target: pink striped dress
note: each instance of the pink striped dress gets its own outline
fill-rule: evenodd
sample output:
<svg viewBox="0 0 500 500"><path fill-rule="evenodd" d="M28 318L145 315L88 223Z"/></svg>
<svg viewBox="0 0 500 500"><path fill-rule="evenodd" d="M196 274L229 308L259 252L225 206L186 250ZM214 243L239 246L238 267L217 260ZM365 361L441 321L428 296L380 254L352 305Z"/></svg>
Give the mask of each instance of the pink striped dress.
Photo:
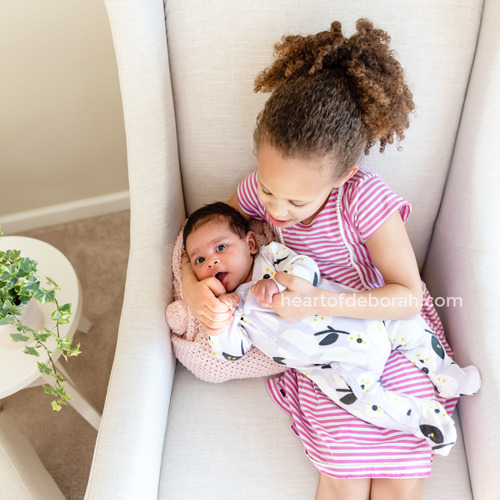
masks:
<svg viewBox="0 0 500 500"><path fill-rule="evenodd" d="M426 477L430 475L433 452L424 440L401 432L379 428L357 418L333 403L313 382L300 372L290 369L279 377L268 380L267 385L273 400L292 417L291 429L302 441L306 454L321 473L338 478L407 478ZM308 255L316 261L324 277L361 291L384 285L383 278L373 264L364 242L372 236L392 214L398 211L405 222L412 210L408 202L392 192L379 176L360 169L343 187L332 191L325 207L309 225L298 224L282 230L285 245L298 253ZM437 395L430 380L398 351L393 351L387 363L382 377L383 385L392 390L398 390L417 397L439 399L450 414L455 407L457 399L445 400ZM257 195L257 171L241 181L237 191L239 205L250 217L268 221L267 214ZM439 337L448 354L452 355L451 350L446 342L443 329L428 292L423 283L424 299L422 315Z"/></svg>

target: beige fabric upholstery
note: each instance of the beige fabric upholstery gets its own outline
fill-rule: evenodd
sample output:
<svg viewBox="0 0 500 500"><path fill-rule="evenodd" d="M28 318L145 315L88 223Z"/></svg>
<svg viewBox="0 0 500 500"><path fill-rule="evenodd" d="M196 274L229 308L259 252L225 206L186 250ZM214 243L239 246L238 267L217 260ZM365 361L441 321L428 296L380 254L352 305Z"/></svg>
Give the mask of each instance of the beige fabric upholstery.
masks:
<svg viewBox="0 0 500 500"><path fill-rule="evenodd" d="M242 380L214 386L199 381L180 366L176 373L163 314L170 297L169 251L185 215L183 202L189 212L208 201L229 198L241 177L255 167L251 136L256 114L267 96L252 94L252 78L271 61L272 45L283 33L308 33L327 28L332 19L340 19L349 33L358 17L369 17L389 31L413 90L418 107L402 151L388 150L383 156L373 153L364 165L381 173L395 191L408 198L415 208L407 227L434 297L463 297L463 305L441 311L459 362L478 364L485 382L479 395L461 402L464 435L449 457L435 461L433 476L425 482L424 499L494 499L500 489L497 417L500 407L498 398L500 343L494 329L499 320L496 302L499 246L495 223L499 209L496 135L499 128L500 98L498 91L500 53L496 31L500 18L500 3L480 0L402 1L261 0L245 1L165 0L165 10L162 0L106 0L117 54L126 123L132 203L131 256L116 356L87 493L87 500L114 499L301 499L313 498L318 476L288 428L288 419L266 396L263 379Z"/></svg>
<svg viewBox="0 0 500 500"><path fill-rule="evenodd" d="M459 408L462 420L469 471L475 499L496 498L499 490L498 475L500 440L498 417L500 410L499 374L500 348L498 329L500 322L500 311L497 288L500 281L500 231L498 231L500 174L497 143L500 129L500 40L498 36L500 21L500 3L492 1L486 1L476 57L463 113L452 165L448 179L428 258L425 275L436 296L462 298L456 307L443 308L440 313L457 358L463 364L473 363L480 367L483 381L482 389L475 397L461 399Z"/></svg>

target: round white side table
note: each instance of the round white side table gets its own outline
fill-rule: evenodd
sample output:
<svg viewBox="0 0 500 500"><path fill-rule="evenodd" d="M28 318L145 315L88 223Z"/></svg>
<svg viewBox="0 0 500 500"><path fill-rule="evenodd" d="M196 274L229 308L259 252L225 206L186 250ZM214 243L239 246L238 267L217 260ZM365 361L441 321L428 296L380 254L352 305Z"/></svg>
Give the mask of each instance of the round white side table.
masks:
<svg viewBox="0 0 500 500"><path fill-rule="evenodd" d="M0 240L0 250L15 249L21 251L21 255L32 259L38 262L38 272L43 286L47 285L44 281L45 277L50 277L59 285L60 289L57 293L57 298L60 305L71 303L72 316L69 323L59 327L60 334L71 339L77 330L87 334L92 325L82 314L82 296L81 287L75 271L68 259L57 249L45 242L31 238L18 236L2 236ZM48 355L40 352L40 357L31 356L23 353L25 343L13 343L13 347L8 348L0 346L0 400L9 396L25 388L44 383L53 385L55 381L53 377L42 376L38 369L37 362L49 363ZM65 371L61 362L57 360L61 353L54 352L52 358L55 362L57 370L68 380L65 384L68 393L73 399L68 402L96 429L99 429L101 416L79 392ZM51 325L50 315L54 308L54 304L47 304L41 307L47 325Z"/></svg>

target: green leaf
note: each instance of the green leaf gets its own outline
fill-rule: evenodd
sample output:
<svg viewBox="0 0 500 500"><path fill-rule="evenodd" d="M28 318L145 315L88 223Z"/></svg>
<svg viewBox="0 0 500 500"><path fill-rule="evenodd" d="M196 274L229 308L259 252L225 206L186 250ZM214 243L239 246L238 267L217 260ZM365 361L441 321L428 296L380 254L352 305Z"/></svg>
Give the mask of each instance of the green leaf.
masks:
<svg viewBox="0 0 500 500"><path fill-rule="evenodd" d="M19 263L18 270L19 268L19 273L23 275L27 275L31 273L36 273L37 269L37 262L27 257L23 259Z"/></svg>
<svg viewBox="0 0 500 500"><path fill-rule="evenodd" d="M0 325L9 325L14 324L17 322L17 318L15 316L8 314L8 315L2 318L0 318Z"/></svg>
<svg viewBox="0 0 500 500"><path fill-rule="evenodd" d="M40 288L40 283L39 278L33 275L29 275L28 277L20 279L21 286L20 291L20 295L32 295L36 293Z"/></svg>
<svg viewBox="0 0 500 500"><path fill-rule="evenodd" d="M16 316L22 314L23 310L25 309L25 305L24 304L14 305L10 299L6 299L1 305L0 303L0 309L2 313L2 317L8 314L14 315Z"/></svg>
<svg viewBox="0 0 500 500"><path fill-rule="evenodd" d="M21 253L20 250L8 250L7 249L6 254L7 259L13 262L19 259Z"/></svg>
<svg viewBox="0 0 500 500"><path fill-rule="evenodd" d="M54 312L51 317L58 324L68 324L71 316L71 304L69 303L61 306L57 308Z"/></svg>
<svg viewBox="0 0 500 500"><path fill-rule="evenodd" d="M71 348L72 340L71 340L67 338L69 337L65 336L64 337L60 337L56 338L57 345L58 349L65 351L70 350Z"/></svg>
<svg viewBox="0 0 500 500"><path fill-rule="evenodd" d="M79 356L78 355L82 352L80 349L80 344L78 344L78 345L70 350L69 349L68 356L73 357Z"/></svg>
<svg viewBox="0 0 500 500"><path fill-rule="evenodd" d="M53 289L49 290L45 290L45 300L46 302L55 303L55 290Z"/></svg>
<svg viewBox="0 0 500 500"><path fill-rule="evenodd" d="M33 334L33 338L38 342L45 343L47 340L51 335L52 334L38 332L34 332Z"/></svg>
<svg viewBox="0 0 500 500"><path fill-rule="evenodd" d="M40 373L48 375L51 375L52 371L53 370L46 365L46 364L39 362L37 362Z"/></svg>
<svg viewBox="0 0 500 500"><path fill-rule="evenodd" d="M37 332L37 331L31 328L20 323L17 326L17 330L18 332L26 334L27 333L32 334L36 334Z"/></svg>
<svg viewBox="0 0 500 500"><path fill-rule="evenodd" d="M51 278L50 277L46 277L46 282L47 280L48 284L52 286L54 290L60 290L60 288L58 284Z"/></svg>
<svg viewBox="0 0 500 500"><path fill-rule="evenodd" d="M58 392L51 386L47 385L43 385L44 393L50 395L58 397Z"/></svg>
<svg viewBox="0 0 500 500"><path fill-rule="evenodd" d="M30 340L30 336L23 335L19 333L14 333L10 334L11 337L14 342L25 342L29 340Z"/></svg>
<svg viewBox="0 0 500 500"><path fill-rule="evenodd" d="M54 411L58 411L58 412L63 408L57 403L59 402L54 401L53 400L51 404Z"/></svg>
<svg viewBox="0 0 500 500"><path fill-rule="evenodd" d="M46 303L46 296L47 292L43 288L39 288L35 291L34 292L32 298L38 301L42 305Z"/></svg>
<svg viewBox="0 0 500 500"><path fill-rule="evenodd" d="M38 352L35 348L28 346L26 346L23 352L27 354L39 357L39 353Z"/></svg>

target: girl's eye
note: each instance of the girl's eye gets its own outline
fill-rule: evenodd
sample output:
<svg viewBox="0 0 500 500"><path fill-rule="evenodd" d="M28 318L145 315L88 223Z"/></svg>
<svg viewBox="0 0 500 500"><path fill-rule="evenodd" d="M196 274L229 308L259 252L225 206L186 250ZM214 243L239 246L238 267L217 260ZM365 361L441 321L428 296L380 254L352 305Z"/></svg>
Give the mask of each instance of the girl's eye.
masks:
<svg viewBox="0 0 500 500"><path fill-rule="evenodd" d="M218 253L219 252L220 252L224 250L227 246L228 245L223 244L219 244L221 245L218 245L216 249Z"/></svg>
<svg viewBox="0 0 500 500"><path fill-rule="evenodd" d="M295 207L300 208L306 206L306 203L298 204L291 201L290 200L290 204Z"/></svg>
<svg viewBox="0 0 500 500"><path fill-rule="evenodd" d="M196 259L196 264L202 264L205 260L205 258L204 257L200 257Z"/></svg>

